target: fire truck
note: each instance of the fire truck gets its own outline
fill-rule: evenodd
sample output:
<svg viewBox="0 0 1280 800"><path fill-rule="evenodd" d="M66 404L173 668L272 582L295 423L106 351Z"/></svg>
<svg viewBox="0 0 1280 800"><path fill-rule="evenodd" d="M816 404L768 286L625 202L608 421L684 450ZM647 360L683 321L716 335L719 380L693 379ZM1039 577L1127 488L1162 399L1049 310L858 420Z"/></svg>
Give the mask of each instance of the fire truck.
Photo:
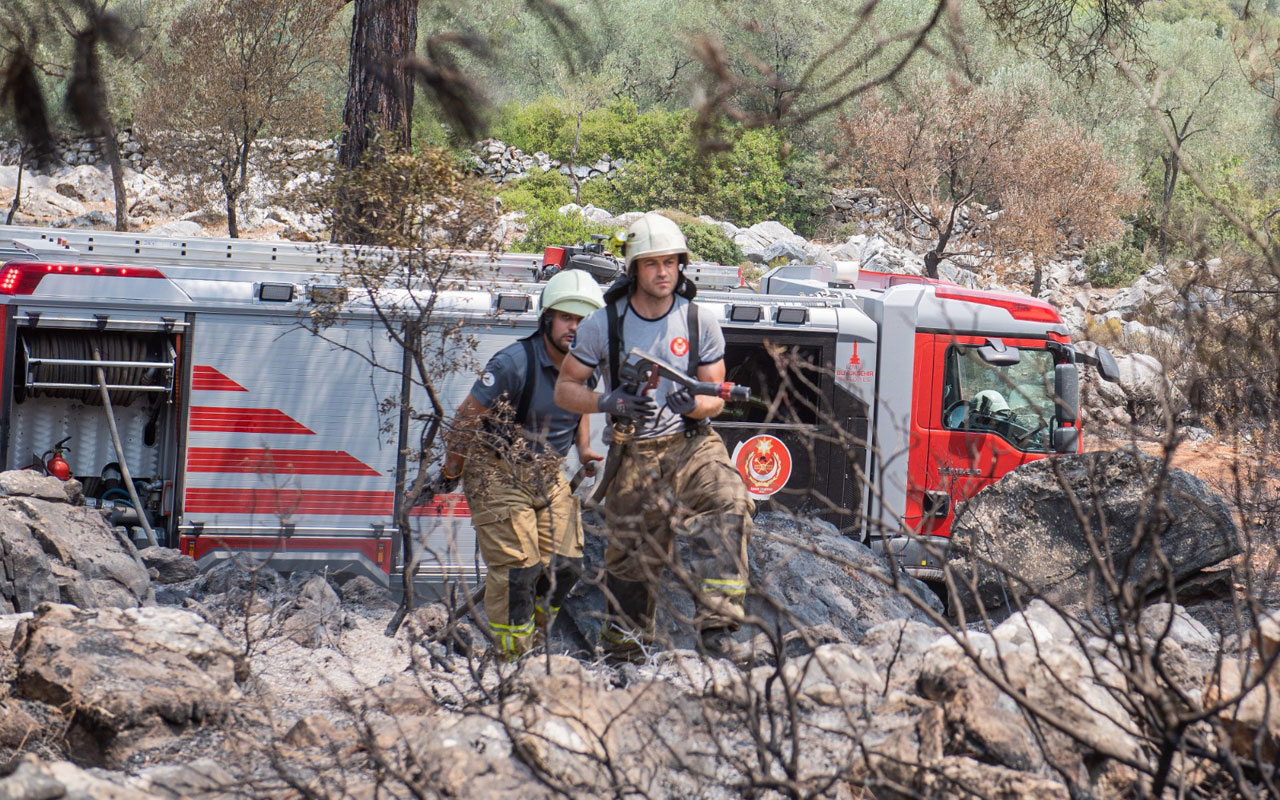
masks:
<svg viewBox="0 0 1280 800"><path fill-rule="evenodd" d="M130 528L146 519L160 544L181 549L205 568L236 553L268 556L276 569L347 571L387 584L402 577L397 486L419 467L407 455L426 422L395 411L406 400L425 406L402 366L405 357L374 308L354 296L322 337L305 324L319 306L350 290L337 281L351 247L9 227L0 230L0 459L5 469L47 469L53 452L84 485L86 501ZM941 565L920 543L947 537L957 504L1025 462L1081 449L1077 365L1087 363L1114 380L1116 363L1105 350L1076 351L1055 308L1037 299L909 276L859 270L855 264L786 265L767 272L756 290L743 286L739 268L694 263L688 271L699 288L697 301L716 315L725 331L727 380L751 387L753 402L729 406L714 422L759 508L780 507L826 518L848 535L894 551L910 571L928 580ZM475 364L535 328L540 283L552 270L575 267L574 248L550 248L547 254L448 254L488 272L439 292L433 305L440 320L462 325L476 345ZM415 536L426 545L416 578L434 582L475 568L477 561L465 498L445 495L410 511ZM476 379L474 369L458 369L440 379L440 395L450 415ZM605 266L598 248L589 255L597 272Z"/></svg>

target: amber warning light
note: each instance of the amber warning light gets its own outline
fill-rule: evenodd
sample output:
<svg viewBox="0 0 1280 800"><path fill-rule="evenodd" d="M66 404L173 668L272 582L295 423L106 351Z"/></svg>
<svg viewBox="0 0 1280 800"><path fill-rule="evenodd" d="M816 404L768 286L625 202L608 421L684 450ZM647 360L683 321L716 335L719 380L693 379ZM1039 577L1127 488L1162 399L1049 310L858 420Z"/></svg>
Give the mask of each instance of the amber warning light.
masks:
<svg viewBox="0 0 1280 800"><path fill-rule="evenodd" d="M34 293L41 281L49 275L96 277L149 278L164 278L164 274L153 268L139 267L55 264L39 263L7 264L0 274L0 294L11 295L28 295Z"/></svg>

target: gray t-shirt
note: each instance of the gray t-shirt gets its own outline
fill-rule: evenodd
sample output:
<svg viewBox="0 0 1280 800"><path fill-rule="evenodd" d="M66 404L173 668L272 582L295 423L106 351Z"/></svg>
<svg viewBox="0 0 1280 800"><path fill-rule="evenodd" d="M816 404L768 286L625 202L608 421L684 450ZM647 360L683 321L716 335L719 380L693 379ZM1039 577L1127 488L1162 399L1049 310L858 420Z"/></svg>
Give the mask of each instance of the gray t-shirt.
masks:
<svg viewBox="0 0 1280 800"><path fill-rule="evenodd" d="M649 320L637 314L626 297L617 301L621 339L620 356L625 361L627 353L633 348L664 361L679 372L687 374L690 360L695 355L689 353L688 300L677 295L671 309L660 318ZM570 354L586 366L593 367L607 385L609 378L608 309L602 309L593 313L580 323ZM669 379L663 378L652 395L659 409L657 416L636 431L636 438L653 438L679 432L683 423L681 417L666 407L666 396L677 388ZM718 322L709 310L698 307L699 352L694 363L699 366L711 364L723 360L725 353L725 341Z"/></svg>
<svg viewBox="0 0 1280 800"><path fill-rule="evenodd" d="M538 366L538 377L529 403L528 416L522 427L539 452L548 448L563 457L574 443L576 431L581 415L563 409L554 403L554 388L560 372L548 356L543 338L539 336L532 341L534 358ZM487 408L494 410L504 398L513 416L519 403L527 375L527 360L523 344L518 341L495 353L487 363L480 377L473 385L470 393L473 398Z"/></svg>

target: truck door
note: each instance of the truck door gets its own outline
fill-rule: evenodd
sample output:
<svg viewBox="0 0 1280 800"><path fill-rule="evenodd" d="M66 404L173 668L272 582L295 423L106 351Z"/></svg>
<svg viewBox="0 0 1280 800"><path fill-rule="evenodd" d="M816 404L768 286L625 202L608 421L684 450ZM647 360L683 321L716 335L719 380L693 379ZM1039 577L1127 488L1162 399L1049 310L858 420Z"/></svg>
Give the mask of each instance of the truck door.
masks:
<svg viewBox="0 0 1280 800"><path fill-rule="evenodd" d="M921 532L948 536L957 503L967 499L1022 464L1042 458L1052 452L1052 430L1054 426L1054 355L1043 340L1002 339L1006 347L1018 349L1019 360L1017 364L997 365L984 361L978 349L988 341L985 337L924 334L935 338L930 364L932 384L921 425L928 429L928 446L924 464Z"/></svg>
<svg viewBox="0 0 1280 800"><path fill-rule="evenodd" d="M835 347L835 334L736 330L726 326L726 380L751 387L753 402L728 406L713 422L761 511L777 505L797 512L822 516L838 526L850 525L858 509L846 506L846 495L857 495L856 491L847 491L849 472L846 452L831 444L830 425L842 412L852 427L855 423L850 407L836 408L832 363ZM865 442L866 414L861 415L861 439Z"/></svg>

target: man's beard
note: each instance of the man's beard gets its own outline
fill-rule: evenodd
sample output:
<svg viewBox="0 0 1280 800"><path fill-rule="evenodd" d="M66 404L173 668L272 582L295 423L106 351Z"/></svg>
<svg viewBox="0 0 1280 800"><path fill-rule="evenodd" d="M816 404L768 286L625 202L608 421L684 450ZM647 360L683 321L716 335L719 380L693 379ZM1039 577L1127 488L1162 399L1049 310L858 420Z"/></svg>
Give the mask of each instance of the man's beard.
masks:
<svg viewBox="0 0 1280 800"><path fill-rule="evenodd" d="M568 347L561 347L549 331L544 336L545 341L561 355L567 355L569 351ZM569 338L569 347L572 347L572 337Z"/></svg>

